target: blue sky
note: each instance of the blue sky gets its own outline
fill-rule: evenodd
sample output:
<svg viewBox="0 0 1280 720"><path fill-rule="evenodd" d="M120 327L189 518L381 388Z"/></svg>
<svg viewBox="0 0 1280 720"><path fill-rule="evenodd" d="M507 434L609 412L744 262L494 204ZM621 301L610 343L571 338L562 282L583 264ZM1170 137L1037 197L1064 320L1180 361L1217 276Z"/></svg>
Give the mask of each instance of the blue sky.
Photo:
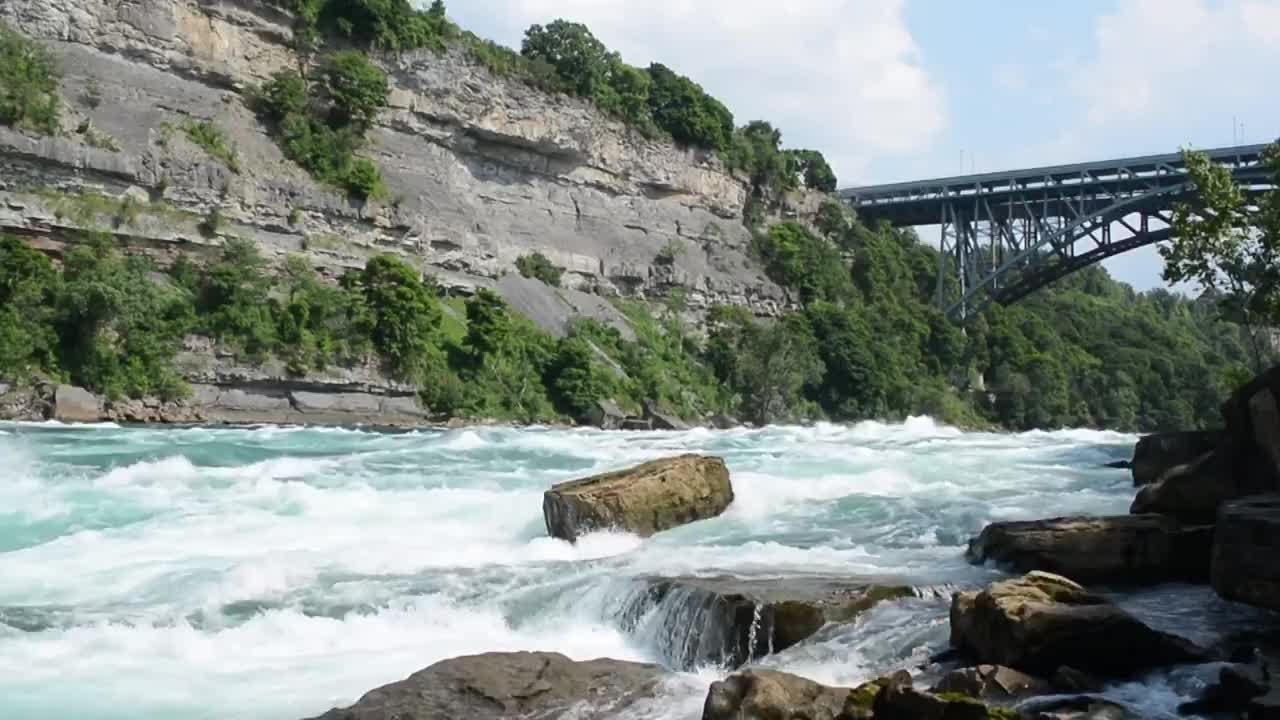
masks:
<svg viewBox="0 0 1280 720"><path fill-rule="evenodd" d="M633 65L658 60L694 78L727 103L740 123L758 118L774 121L788 146L817 148L825 153L845 185L915 179L968 172L1174 151L1182 146L1215 147L1234 141L1265 142L1280 136L1280 0L964 0L664 0L453 0L448 12L464 27L517 48L526 26L560 17L583 22ZM1159 257L1150 248L1108 260L1112 273L1142 289L1159 285Z"/></svg>

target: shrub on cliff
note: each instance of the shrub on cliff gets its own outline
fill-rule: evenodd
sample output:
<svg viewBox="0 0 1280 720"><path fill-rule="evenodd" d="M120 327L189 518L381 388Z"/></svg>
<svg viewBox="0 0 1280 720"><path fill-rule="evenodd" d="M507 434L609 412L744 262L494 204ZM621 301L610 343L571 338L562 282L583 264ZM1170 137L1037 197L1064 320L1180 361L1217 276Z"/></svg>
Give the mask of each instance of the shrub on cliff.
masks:
<svg viewBox="0 0 1280 720"><path fill-rule="evenodd" d="M51 55L40 45L0 23L0 124L27 128L48 135L56 134L60 129L60 112L57 91L60 78L59 71Z"/></svg>
<svg viewBox="0 0 1280 720"><path fill-rule="evenodd" d="M370 126L380 111L386 107L389 90L386 74L363 54L357 51L343 51L335 54L326 59L323 72L324 87L332 104L331 124L341 127L350 127L361 133Z"/></svg>
<svg viewBox="0 0 1280 720"><path fill-rule="evenodd" d="M285 156L297 163L318 180L345 189L354 196L364 199L382 197L386 192L380 172L371 160L355 155L364 143L364 133L379 109L385 106L388 89L384 73L358 53L341 53L326 64L324 78L328 96L327 104L314 97L306 81L294 70L279 70L255 95L255 106L264 119L271 124L275 138Z"/></svg>
<svg viewBox="0 0 1280 720"><path fill-rule="evenodd" d="M521 275L527 278L537 279L553 287L560 287L563 270L553 264L545 255L537 252L517 258L516 266Z"/></svg>

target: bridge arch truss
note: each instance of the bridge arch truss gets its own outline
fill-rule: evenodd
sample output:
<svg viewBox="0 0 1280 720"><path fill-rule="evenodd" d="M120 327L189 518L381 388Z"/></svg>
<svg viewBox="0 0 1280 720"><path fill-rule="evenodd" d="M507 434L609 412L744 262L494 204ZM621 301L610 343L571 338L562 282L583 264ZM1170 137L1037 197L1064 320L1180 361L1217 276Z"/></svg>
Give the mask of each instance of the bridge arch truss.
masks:
<svg viewBox="0 0 1280 720"><path fill-rule="evenodd" d="M848 189L839 194L870 224L886 221L895 226L939 226L940 246L937 300L952 318L961 319L990 302L1010 304L1070 273L1116 255L1169 238L1174 204L1189 199L1191 188L1181 154L1171 154ZM1235 179L1253 193L1270 187L1271 175L1262 163L1262 144L1207 151L1213 160L1229 167ZM948 302L944 280L952 267L959 281L959 297Z"/></svg>

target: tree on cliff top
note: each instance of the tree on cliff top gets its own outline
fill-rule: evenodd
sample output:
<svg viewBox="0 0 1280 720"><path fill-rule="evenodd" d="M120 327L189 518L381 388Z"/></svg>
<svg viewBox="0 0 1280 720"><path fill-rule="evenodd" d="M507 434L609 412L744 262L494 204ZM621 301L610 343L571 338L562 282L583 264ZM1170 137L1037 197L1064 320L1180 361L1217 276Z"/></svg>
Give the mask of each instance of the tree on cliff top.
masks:
<svg viewBox="0 0 1280 720"><path fill-rule="evenodd" d="M1196 282L1206 289L1220 293L1220 302L1229 317L1243 323L1249 330L1255 369L1263 370L1264 361L1258 333L1263 327L1280 325L1280 191L1272 190L1254 200L1234 181L1228 168L1215 163L1205 154L1187 151L1184 155L1188 173L1195 187L1194 203L1180 203L1175 208L1173 241L1159 249L1166 263L1163 275L1168 282ZM1275 181L1280 182L1280 146L1279 142L1264 150L1264 158L1273 173Z"/></svg>

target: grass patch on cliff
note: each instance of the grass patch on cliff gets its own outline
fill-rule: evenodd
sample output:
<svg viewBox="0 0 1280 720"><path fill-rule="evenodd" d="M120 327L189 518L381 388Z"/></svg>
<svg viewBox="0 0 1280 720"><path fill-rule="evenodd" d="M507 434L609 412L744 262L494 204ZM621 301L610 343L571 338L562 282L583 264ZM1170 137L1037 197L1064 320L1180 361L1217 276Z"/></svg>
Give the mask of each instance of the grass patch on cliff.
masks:
<svg viewBox="0 0 1280 720"><path fill-rule="evenodd" d="M182 128L184 133L190 141L203 149L207 154L221 161L233 172L239 174L241 170L237 148L228 141L226 134L221 128L211 121L187 121Z"/></svg>
<svg viewBox="0 0 1280 720"><path fill-rule="evenodd" d="M42 46L0 22L0 124L28 129L47 135L55 135L61 130L60 105L57 94L60 81L60 72L50 53Z"/></svg>

